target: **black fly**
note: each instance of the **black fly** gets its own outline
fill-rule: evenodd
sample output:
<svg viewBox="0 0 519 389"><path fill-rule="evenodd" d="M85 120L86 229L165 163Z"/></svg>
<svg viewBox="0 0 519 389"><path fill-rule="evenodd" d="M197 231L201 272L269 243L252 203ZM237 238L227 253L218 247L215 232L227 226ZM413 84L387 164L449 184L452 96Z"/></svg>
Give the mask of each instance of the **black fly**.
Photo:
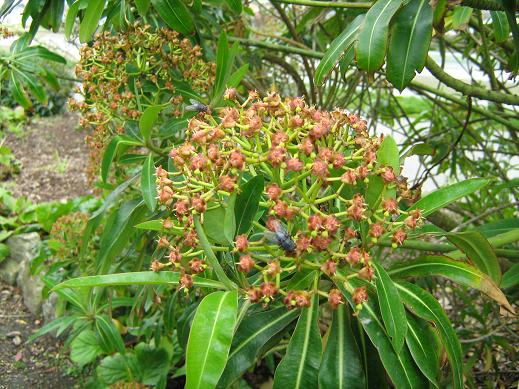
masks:
<svg viewBox="0 0 519 389"><path fill-rule="evenodd" d="M190 99L190 101L191 105L186 106L185 108L187 111L191 111L201 113L209 113L210 111L209 107L198 101L194 99Z"/></svg>
<svg viewBox="0 0 519 389"><path fill-rule="evenodd" d="M277 220L273 221L274 233L264 233L268 240L278 245L288 254L294 254L296 249L296 245L292 238L282 223Z"/></svg>

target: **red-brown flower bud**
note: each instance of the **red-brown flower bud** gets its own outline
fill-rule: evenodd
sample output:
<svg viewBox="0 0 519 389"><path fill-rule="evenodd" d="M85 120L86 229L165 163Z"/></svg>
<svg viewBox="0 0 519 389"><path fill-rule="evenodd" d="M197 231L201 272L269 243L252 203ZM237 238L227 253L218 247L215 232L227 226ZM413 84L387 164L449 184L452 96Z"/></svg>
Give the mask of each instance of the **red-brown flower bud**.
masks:
<svg viewBox="0 0 519 389"><path fill-rule="evenodd" d="M238 251L243 252L247 250L248 246L248 240L246 235L237 235L235 239L235 244Z"/></svg>
<svg viewBox="0 0 519 389"><path fill-rule="evenodd" d="M274 183L267 186L266 190L267 196L268 196L270 200L278 200L282 193L282 189L276 184Z"/></svg>
<svg viewBox="0 0 519 389"><path fill-rule="evenodd" d="M328 298L328 302L332 308L332 309L336 309L340 306L339 305L343 303L343 294L337 289L332 289L329 291Z"/></svg>
<svg viewBox="0 0 519 389"><path fill-rule="evenodd" d="M250 255L243 255L245 256L241 256L238 265L238 270L244 273L248 273L254 268L255 264L255 262Z"/></svg>

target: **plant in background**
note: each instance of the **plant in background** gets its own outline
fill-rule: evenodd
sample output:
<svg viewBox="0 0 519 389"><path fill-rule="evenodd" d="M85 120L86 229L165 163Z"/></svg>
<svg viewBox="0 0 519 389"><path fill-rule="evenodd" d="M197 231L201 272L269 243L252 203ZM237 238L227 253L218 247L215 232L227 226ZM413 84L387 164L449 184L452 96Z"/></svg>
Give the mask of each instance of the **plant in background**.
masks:
<svg viewBox="0 0 519 389"><path fill-rule="evenodd" d="M124 33L114 34L105 33L97 35L91 46L83 46L81 53L81 60L76 69L76 74L84 81L81 90L85 100L78 102L73 99L69 101L70 108L79 110L82 114L81 125L94 128L93 135L86 138L90 151L89 175L91 180L97 178L104 150L115 134L123 134L134 136L138 128L137 124L156 119L162 110L164 120L159 120L159 125L171 118L180 117L185 96L199 98L200 94L207 93L214 81L214 64L208 63L202 58L202 52L199 46L192 46L188 39L182 39L177 32L166 29L153 29L149 26L134 25L128 28ZM147 133L140 134L151 148L155 147L150 140L148 127Z"/></svg>

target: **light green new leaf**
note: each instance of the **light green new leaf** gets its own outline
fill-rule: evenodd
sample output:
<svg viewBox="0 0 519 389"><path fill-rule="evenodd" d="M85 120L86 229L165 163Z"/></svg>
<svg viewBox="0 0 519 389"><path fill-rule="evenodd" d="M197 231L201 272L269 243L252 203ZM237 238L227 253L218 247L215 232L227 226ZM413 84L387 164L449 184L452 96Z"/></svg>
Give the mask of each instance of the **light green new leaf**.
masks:
<svg viewBox="0 0 519 389"><path fill-rule="evenodd" d="M183 34L188 35L193 32L195 27L193 22L192 15L182 1L183 0L150 0L153 6L164 21L170 28Z"/></svg>
<svg viewBox="0 0 519 389"><path fill-rule="evenodd" d="M414 313L418 316L435 324L451 365L453 380L453 388L458 389L463 389L463 357L460 342L447 316L438 301L430 294L426 291L415 285L407 282L403 282L395 285L397 285L400 294L406 306Z"/></svg>
<svg viewBox="0 0 519 389"><path fill-rule="evenodd" d="M98 24L103 12L105 4L105 0L89 0L88 3L83 20L81 22L79 29L79 34L80 42L84 43L90 41L94 32L97 30Z"/></svg>
<svg viewBox="0 0 519 389"><path fill-rule="evenodd" d="M458 6L454 10L452 16L452 28L454 29L461 30L465 29L472 15L473 11L472 7Z"/></svg>
<svg viewBox="0 0 519 389"><path fill-rule="evenodd" d="M352 389L362 389L366 387L363 365L358 346L353 333L351 325L352 317L349 308L344 305L340 305L333 313L333 318L321 366L319 372L319 387L325 389L325 388Z"/></svg>
<svg viewBox="0 0 519 389"><path fill-rule="evenodd" d="M109 286L132 285L178 285L180 273L168 271L155 272L149 271L143 271L141 272L132 272L80 277L67 280L55 286L52 290L58 290L66 288L76 288L86 287ZM223 284L217 281L208 279L195 275L193 278L193 284L202 287L221 289L226 288Z"/></svg>
<svg viewBox="0 0 519 389"><path fill-rule="evenodd" d="M228 359L227 364L218 384L218 388L226 388L245 373L244 372L252 366L258 357L260 357L264 346L276 335L283 332L287 327L299 314L299 310L288 310L283 307L272 310L260 312L247 317L241 322L235 333Z"/></svg>
<svg viewBox="0 0 519 389"><path fill-rule="evenodd" d="M343 32L332 41L329 48L326 51L323 57L320 61L315 73L315 79L317 84L322 84L340 59L348 49L353 44L359 30L361 24L364 19L364 15L362 14L356 17L346 28Z"/></svg>
<svg viewBox="0 0 519 389"><path fill-rule="evenodd" d="M480 232L474 231L466 231L468 232L450 233L446 234L447 239L462 251L475 266L488 275L498 286L501 280L501 269L496 255L494 250L488 241ZM445 254L449 256L457 257L456 252Z"/></svg>
<svg viewBox="0 0 519 389"><path fill-rule="evenodd" d="M439 354L433 329L425 322L408 313L407 318L408 329L406 337L406 342L413 358L422 372L437 389L439 387L437 379L440 370L439 361Z"/></svg>
<svg viewBox="0 0 519 389"><path fill-rule="evenodd" d="M314 388L318 387L318 377L321 360L322 350L322 343L318 323L318 296L314 294L310 307L302 309L298 322L288 346L287 352L278 366L275 372L273 389L282 389L291 388L295 389Z"/></svg>
<svg viewBox="0 0 519 389"><path fill-rule="evenodd" d="M71 342L70 347L70 359L74 362L81 366L81 367L95 360L102 352L98 339L95 332L88 329L83 331Z"/></svg>
<svg viewBox="0 0 519 389"><path fill-rule="evenodd" d="M358 40L356 44L356 51L357 65L361 70L365 70L370 73L377 71L383 64L386 53L389 24L393 16L401 6L401 0L378 0L369 10L366 15L358 35Z"/></svg>
<svg viewBox="0 0 519 389"><path fill-rule="evenodd" d="M395 19L392 30L388 53L386 77L395 87L401 91L405 88L414 77L416 71L421 71L424 66L432 35L432 26L433 12L428 0L411 0L408 4L404 6Z"/></svg>
<svg viewBox="0 0 519 389"><path fill-rule="evenodd" d="M237 313L237 291L231 292L215 292L208 295L204 298L198 307L192 323L187 346L186 357L186 389L192 389L215 388L226 365L233 336Z"/></svg>
<svg viewBox="0 0 519 389"><path fill-rule="evenodd" d="M415 259L411 261L393 266L387 271L391 276L400 278L411 277L441 276L449 279L458 284L479 290L497 302L506 309L513 312L513 310L502 291L498 288L492 280L478 269L466 263L455 260L442 256L428 256Z"/></svg>
<svg viewBox="0 0 519 389"><path fill-rule="evenodd" d="M376 277L375 281L380 309L386 330L392 341L393 346L397 352L400 352L403 346L407 330L406 313L395 285L392 280L382 266L375 262L372 263L376 271Z"/></svg>
<svg viewBox="0 0 519 389"><path fill-rule="evenodd" d="M157 203L157 194L155 174L155 169L153 161L153 157L151 152L146 159L143 165L141 176L141 189L144 200L147 206L151 211L155 210Z"/></svg>
<svg viewBox="0 0 519 389"><path fill-rule="evenodd" d="M149 140L153 126L157 120L159 114L162 109L162 106L150 106L145 109L141 116L139 120L139 128L142 135L145 141Z"/></svg>
<svg viewBox="0 0 519 389"><path fill-rule="evenodd" d="M508 38L510 34L510 30L506 15L506 13L502 11L490 11L492 19L492 23L494 31L494 38L497 43L501 43L505 42Z"/></svg>
<svg viewBox="0 0 519 389"><path fill-rule="evenodd" d="M473 193L489 184L490 180L479 178L473 178L475 179L470 179L441 188L423 197L409 208L409 210L417 209L421 209L424 217L429 215L451 203L463 197ZM402 214L396 221L401 221L406 217Z"/></svg>

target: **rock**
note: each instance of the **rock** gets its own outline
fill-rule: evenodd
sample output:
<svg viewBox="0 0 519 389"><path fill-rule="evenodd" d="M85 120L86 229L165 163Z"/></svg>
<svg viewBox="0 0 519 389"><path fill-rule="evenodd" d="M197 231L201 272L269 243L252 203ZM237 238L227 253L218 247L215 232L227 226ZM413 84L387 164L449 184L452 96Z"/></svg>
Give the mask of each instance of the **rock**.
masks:
<svg viewBox="0 0 519 389"><path fill-rule="evenodd" d="M19 346L22 342L21 337L19 336L15 336L13 339L13 343L15 346Z"/></svg>
<svg viewBox="0 0 519 389"><path fill-rule="evenodd" d="M5 335L9 338L19 336L21 335L21 332L19 331L13 331L9 332Z"/></svg>
<svg viewBox="0 0 519 389"><path fill-rule="evenodd" d="M32 314L37 315L41 312L42 298L42 292L44 284L40 277L36 275L31 275L30 268L30 261L23 261L17 277L17 283L22 292L24 304Z"/></svg>
<svg viewBox="0 0 519 389"><path fill-rule="evenodd" d="M47 324L56 319L56 306L58 297L56 293L50 293L47 299L43 301L42 306L43 324ZM57 331L54 331L50 333L54 335L55 335Z"/></svg>
<svg viewBox="0 0 519 389"><path fill-rule="evenodd" d="M10 252L9 256L0 264L0 280L1 280L10 285L15 285L20 268L25 261L29 262L36 256L41 241L39 235L35 231L30 233L22 234L12 236L7 239L6 244L8 245Z"/></svg>

